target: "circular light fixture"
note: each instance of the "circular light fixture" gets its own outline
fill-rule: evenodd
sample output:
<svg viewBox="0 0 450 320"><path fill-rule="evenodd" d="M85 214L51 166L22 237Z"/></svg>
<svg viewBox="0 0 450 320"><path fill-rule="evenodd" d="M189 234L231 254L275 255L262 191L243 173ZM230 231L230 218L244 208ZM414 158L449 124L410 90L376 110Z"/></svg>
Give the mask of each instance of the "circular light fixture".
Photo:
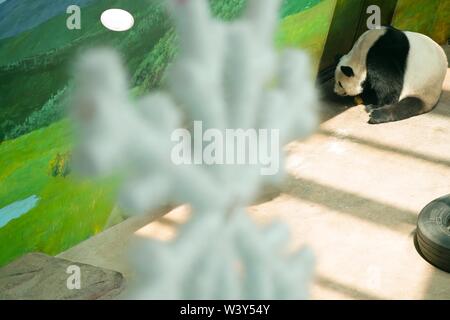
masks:
<svg viewBox="0 0 450 320"><path fill-rule="evenodd" d="M126 31L133 27L134 23L134 19L132 15L128 12L124 10L120 9L108 9L102 13L100 20L105 27L110 30L115 31Z"/></svg>

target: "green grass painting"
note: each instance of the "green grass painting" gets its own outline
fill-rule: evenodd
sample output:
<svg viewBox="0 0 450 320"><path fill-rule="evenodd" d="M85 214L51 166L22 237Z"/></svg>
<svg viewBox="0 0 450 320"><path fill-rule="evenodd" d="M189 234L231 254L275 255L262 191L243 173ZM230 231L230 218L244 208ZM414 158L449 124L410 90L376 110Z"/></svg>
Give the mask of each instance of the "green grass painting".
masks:
<svg viewBox="0 0 450 320"><path fill-rule="evenodd" d="M50 173L50 165L52 160L57 154L70 150L71 144L70 125L66 119L43 129L38 130L14 140L3 142L0 146L0 208L35 194L40 199L37 206L19 218L11 221L0 230L0 265L10 261L21 254L32 251L37 251L56 254L103 230L114 206L114 197L116 190L116 183L112 178L101 181L89 181L77 180L70 176L66 177L53 177Z"/></svg>
<svg viewBox="0 0 450 320"><path fill-rule="evenodd" d="M326 41L331 22L332 16L334 11L335 1L331 0L323 0L315 6L295 14L282 19L276 39L277 47L291 47L304 49L309 53L314 65L313 70L317 71L320 60Z"/></svg>

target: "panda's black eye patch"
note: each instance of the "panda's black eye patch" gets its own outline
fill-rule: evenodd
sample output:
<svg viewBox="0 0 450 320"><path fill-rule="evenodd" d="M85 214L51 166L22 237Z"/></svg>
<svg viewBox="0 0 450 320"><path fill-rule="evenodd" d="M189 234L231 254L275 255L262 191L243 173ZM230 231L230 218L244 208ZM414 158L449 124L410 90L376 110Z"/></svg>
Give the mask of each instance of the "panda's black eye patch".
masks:
<svg viewBox="0 0 450 320"><path fill-rule="evenodd" d="M353 77L355 75L353 69L351 67L347 66L341 66L341 71L348 77Z"/></svg>

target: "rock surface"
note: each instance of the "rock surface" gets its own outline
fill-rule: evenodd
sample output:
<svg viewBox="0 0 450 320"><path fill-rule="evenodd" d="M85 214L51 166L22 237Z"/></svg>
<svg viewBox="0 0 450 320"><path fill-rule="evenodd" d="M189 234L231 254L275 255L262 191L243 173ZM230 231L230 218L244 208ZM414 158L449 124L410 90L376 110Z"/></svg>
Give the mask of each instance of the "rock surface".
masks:
<svg viewBox="0 0 450 320"><path fill-rule="evenodd" d="M39 253L32 253L23 256L6 266L0 269L0 300L8 299L51 300L79 300L112 299L120 294L124 288L125 281L122 275L118 272L100 268L59 258L49 256ZM75 273L68 267L77 266L72 268L79 271L80 289L68 289L68 283L72 285Z"/></svg>

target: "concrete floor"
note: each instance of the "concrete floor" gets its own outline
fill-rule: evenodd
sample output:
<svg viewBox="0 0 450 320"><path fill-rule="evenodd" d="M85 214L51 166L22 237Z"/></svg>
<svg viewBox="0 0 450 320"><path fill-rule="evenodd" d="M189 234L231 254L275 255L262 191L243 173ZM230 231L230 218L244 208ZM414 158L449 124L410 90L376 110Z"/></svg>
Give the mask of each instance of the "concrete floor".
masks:
<svg viewBox="0 0 450 320"><path fill-rule="evenodd" d="M415 250L413 239L418 214L425 205L434 199L450 193L450 74L449 70L443 96L437 108L431 113L399 122L375 126L366 124L368 117L362 106L351 108L323 123L318 133L303 142L293 142L287 146L288 157L287 166L290 176L280 195L272 200L250 208L251 212L259 222L279 218L291 226L294 246L309 245L317 255L317 278L313 287L312 298L320 299L450 299L450 275L436 269L423 260Z"/></svg>
<svg viewBox="0 0 450 320"><path fill-rule="evenodd" d="M317 258L316 277L312 289L312 299L450 299L450 274L438 270L423 260L415 250L413 238L418 213L430 201L450 192L450 72L449 68L442 98L437 108L431 113L399 122L373 126L367 124L368 117L362 106L347 109L339 100L325 102L323 108L324 121L317 133L304 142L292 142L285 148L288 154L287 166L290 176L281 191L266 193L266 199L249 208L250 213L259 223L266 223L275 219L280 219L289 225L292 233L292 246L296 248L305 245L312 248ZM133 234L165 240L175 237L177 226L186 220L189 213L187 207L180 207L150 224L151 218L132 218L75 247L60 255L61 257L120 271L128 278L134 275L124 261L126 247Z"/></svg>

